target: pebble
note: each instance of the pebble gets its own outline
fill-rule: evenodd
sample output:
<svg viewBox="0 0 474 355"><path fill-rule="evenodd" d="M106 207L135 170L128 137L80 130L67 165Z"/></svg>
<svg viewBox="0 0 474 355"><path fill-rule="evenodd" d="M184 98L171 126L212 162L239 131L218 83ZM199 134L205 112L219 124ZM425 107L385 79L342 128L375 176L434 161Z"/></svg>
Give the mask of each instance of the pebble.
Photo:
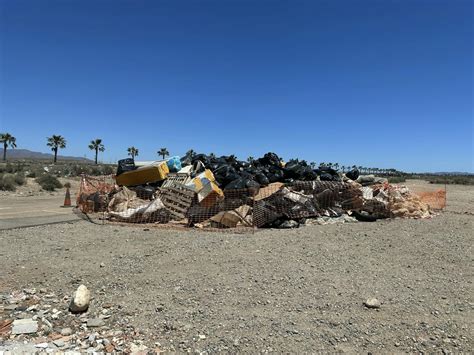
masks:
<svg viewBox="0 0 474 355"><path fill-rule="evenodd" d="M21 319L13 321L12 328L12 334L26 334L35 333L38 329L38 322L33 320L30 318L26 319Z"/></svg>
<svg viewBox="0 0 474 355"><path fill-rule="evenodd" d="M61 335L66 336L68 336L72 334L73 332L71 328L63 328L61 331Z"/></svg>
<svg viewBox="0 0 474 355"><path fill-rule="evenodd" d="M94 319L89 319L87 322L87 326L90 327L101 327L105 325L105 323L102 319L98 318L92 318Z"/></svg>
<svg viewBox="0 0 474 355"><path fill-rule="evenodd" d="M105 267L105 263L101 262L103 263L100 263L100 268L101 268Z"/></svg>
<svg viewBox="0 0 474 355"><path fill-rule="evenodd" d="M58 340L54 340L53 343L56 346L60 348L65 346L65 342L61 339L56 339Z"/></svg>
<svg viewBox="0 0 474 355"><path fill-rule="evenodd" d="M73 313L78 313L87 311L88 308L90 303L90 299L91 297L90 292L85 285L80 285L76 291L75 292L71 300L71 302L69 306L69 310Z"/></svg>
<svg viewBox="0 0 474 355"><path fill-rule="evenodd" d="M379 300L375 298L368 298L364 303L364 305L368 308L370 308L377 309L381 307L381 304Z"/></svg>

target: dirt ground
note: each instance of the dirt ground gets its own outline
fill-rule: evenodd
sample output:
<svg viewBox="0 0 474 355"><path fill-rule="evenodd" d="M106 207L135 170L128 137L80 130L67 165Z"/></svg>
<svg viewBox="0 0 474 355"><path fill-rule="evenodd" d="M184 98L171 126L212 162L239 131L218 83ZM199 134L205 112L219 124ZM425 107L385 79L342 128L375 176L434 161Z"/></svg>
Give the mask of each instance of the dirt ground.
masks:
<svg viewBox="0 0 474 355"><path fill-rule="evenodd" d="M377 222L304 227L291 230L264 230L251 234L237 234L195 231L179 231L110 225L97 225L84 221L73 223L0 231L0 295L27 288L43 288L60 296L70 295L81 282L88 286L94 296L89 313L100 312L105 307L112 309L112 317L105 320L107 325L140 331L147 346L153 347L156 341L163 350L246 353L269 352L421 352L470 352L474 350L473 329L473 239L474 187L450 185L448 189L448 210L429 220L383 220ZM380 309L369 309L362 304L372 296L382 303ZM67 313L67 301L58 305Z"/></svg>
<svg viewBox="0 0 474 355"><path fill-rule="evenodd" d="M25 178L25 184L20 186L16 186L16 191L6 191L0 190L0 197L5 198L29 198L49 196L64 196L65 189L63 188L55 189L55 191L46 191L42 189L40 185L36 183L35 178ZM68 178L63 178L61 177L57 179L64 185L68 181L71 185L71 191L78 191L80 183L80 177Z"/></svg>

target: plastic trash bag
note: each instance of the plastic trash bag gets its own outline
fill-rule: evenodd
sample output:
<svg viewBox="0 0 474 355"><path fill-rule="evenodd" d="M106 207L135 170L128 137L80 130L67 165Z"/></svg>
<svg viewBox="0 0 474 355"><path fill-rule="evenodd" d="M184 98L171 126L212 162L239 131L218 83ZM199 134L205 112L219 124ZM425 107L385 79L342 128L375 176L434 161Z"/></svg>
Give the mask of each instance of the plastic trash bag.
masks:
<svg viewBox="0 0 474 355"><path fill-rule="evenodd" d="M118 161L118 165L116 175L118 176L123 173L129 171L131 171L137 169L137 168L135 165L134 160L130 158L126 158Z"/></svg>
<svg viewBox="0 0 474 355"><path fill-rule="evenodd" d="M352 179L350 180L356 181L358 178L360 174L358 169L352 169L345 174L347 178Z"/></svg>
<svg viewBox="0 0 474 355"><path fill-rule="evenodd" d="M181 161L179 156L175 156L173 157L172 157L167 160L167 164L170 172L178 172L182 167Z"/></svg>

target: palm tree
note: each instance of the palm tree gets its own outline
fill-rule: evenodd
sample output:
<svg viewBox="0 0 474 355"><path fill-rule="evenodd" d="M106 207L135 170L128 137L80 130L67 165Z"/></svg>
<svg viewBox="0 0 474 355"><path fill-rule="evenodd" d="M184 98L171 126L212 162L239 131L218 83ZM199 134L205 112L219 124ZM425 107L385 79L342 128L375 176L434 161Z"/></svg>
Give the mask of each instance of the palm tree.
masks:
<svg viewBox="0 0 474 355"><path fill-rule="evenodd" d="M334 163L333 166L334 170L336 170L336 172L339 168L339 163Z"/></svg>
<svg viewBox="0 0 474 355"><path fill-rule="evenodd" d="M62 149L66 147L66 142L65 138L60 135L52 135L51 137L47 137L47 146L51 147L51 149L54 153L54 158L53 162L56 163L57 161L57 157L58 149Z"/></svg>
<svg viewBox="0 0 474 355"><path fill-rule="evenodd" d="M255 160L253 156L249 156L247 159L248 162L252 164L254 161Z"/></svg>
<svg viewBox="0 0 474 355"><path fill-rule="evenodd" d="M215 159L216 157L217 156L213 153L210 153L209 156L210 159Z"/></svg>
<svg viewBox="0 0 474 355"><path fill-rule="evenodd" d="M196 152L192 149L188 150L186 153L187 156L188 154L191 158L194 157L195 153Z"/></svg>
<svg viewBox="0 0 474 355"><path fill-rule="evenodd" d="M102 139L95 139L90 142L89 146L88 146L90 150L95 150L95 164L97 164L98 160L98 152L104 152L105 150L105 148L103 144L102 143Z"/></svg>
<svg viewBox="0 0 474 355"><path fill-rule="evenodd" d="M160 148L160 149L157 153L157 154L162 156L163 160L164 160L166 156L169 156L169 151L165 148Z"/></svg>
<svg viewBox="0 0 474 355"><path fill-rule="evenodd" d="M309 164L311 168L312 169L316 169L316 164L317 166L316 162L310 162L310 164Z"/></svg>
<svg viewBox="0 0 474 355"><path fill-rule="evenodd" d="M128 153L132 158L133 159L137 156L139 155L139 150L133 146L127 149Z"/></svg>
<svg viewBox="0 0 474 355"><path fill-rule="evenodd" d="M13 149L17 147L16 142L16 138L11 135L12 134L6 133L0 133L0 143L3 143L3 159L5 162L6 158L6 152L8 147L10 147Z"/></svg>

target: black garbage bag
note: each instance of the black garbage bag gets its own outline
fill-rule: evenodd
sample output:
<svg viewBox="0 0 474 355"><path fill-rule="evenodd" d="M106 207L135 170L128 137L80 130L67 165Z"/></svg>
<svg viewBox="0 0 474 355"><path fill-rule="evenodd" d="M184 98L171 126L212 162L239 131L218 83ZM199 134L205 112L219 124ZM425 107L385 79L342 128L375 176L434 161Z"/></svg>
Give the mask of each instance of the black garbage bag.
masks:
<svg viewBox="0 0 474 355"><path fill-rule="evenodd" d="M259 189L261 185L257 182L248 178L242 177L238 177L240 178L236 179L225 186L224 190L235 189Z"/></svg>
<svg viewBox="0 0 474 355"><path fill-rule="evenodd" d="M360 174L358 169L352 169L345 174L347 178L356 181Z"/></svg>
<svg viewBox="0 0 474 355"><path fill-rule="evenodd" d="M207 169L210 166L211 162L208 156L204 154L196 154L192 159L192 163L196 162L197 161L201 161Z"/></svg>
<svg viewBox="0 0 474 355"><path fill-rule="evenodd" d="M123 173L127 171L132 171L136 169L137 169L132 158L127 158L118 161L118 165L116 175L118 176Z"/></svg>
<svg viewBox="0 0 474 355"><path fill-rule="evenodd" d="M312 181L317 179L317 173L314 171L308 166L307 165L304 169L302 173L302 180L305 181Z"/></svg>
<svg viewBox="0 0 474 355"><path fill-rule="evenodd" d="M155 188L155 187L147 185L140 185L129 189L135 191L138 198L146 200L152 200L154 194L156 189Z"/></svg>
<svg viewBox="0 0 474 355"><path fill-rule="evenodd" d="M324 173L334 176L338 176L338 175L337 171L329 167L323 166L318 167L320 168L313 170L319 175L320 175Z"/></svg>
<svg viewBox="0 0 474 355"><path fill-rule="evenodd" d="M312 181L317 179L317 173L311 169L305 161L300 161L296 160L291 160L285 165L284 172L286 179L291 179L305 181Z"/></svg>
<svg viewBox="0 0 474 355"><path fill-rule="evenodd" d="M255 178L258 183L263 186L267 186L270 183L269 180L265 174L261 172L259 172L255 174Z"/></svg>
<svg viewBox="0 0 474 355"><path fill-rule="evenodd" d="M192 164L193 162L193 158L194 154L192 152L188 152L180 159L182 167L183 166L187 166Z"/></svg>
<svg viewBox="0 0 474 355"><path fill-rule="evenodd" d="M213 171L213 173L216 179L220 185L224 186L237 179L240 178L236 171L232 166L228 165L222 165L217 168L217 169Z"/></svg>
<svg viewBox="0 0 474 355"><path fill-rule="evenodd" d="M336 181L337 179L332 175L326 172L322 172L320 176L320 180L323 181Z"/></svg>
<svg viewBox="0 0 474 355"><path fill-rule="evenodd" d="M260 227L267 226L283 215L275 210L274 207L269 204L263 200L259 201L255 201L253 213L253 222L255 226Z"/></svg>
<svg viewBox="0 0 474 355"><path fill-rule="evenodd" d="M270 183L279 182L283 182L284 178L284 171L280 168L275 167L271 167L267 170L269 170L268 174L266 174L267 178L268 178Z"/></svg>
<svg viewBox="0 0 474 355"><path fill-rule="evenodd" d="M365 222L375 222L377 219L378 218L374 215L369 214L368 212L362 211L352 211L352 216L354 216L358 221Z"/></svg>
<svg viewBox="0 0 474 355"><path fill-rule="evenodd" d="M265 166L281 166L281 161L280 157L276 154L271 152L264 154L264 157L257 159L258 164Z"/></svg>

